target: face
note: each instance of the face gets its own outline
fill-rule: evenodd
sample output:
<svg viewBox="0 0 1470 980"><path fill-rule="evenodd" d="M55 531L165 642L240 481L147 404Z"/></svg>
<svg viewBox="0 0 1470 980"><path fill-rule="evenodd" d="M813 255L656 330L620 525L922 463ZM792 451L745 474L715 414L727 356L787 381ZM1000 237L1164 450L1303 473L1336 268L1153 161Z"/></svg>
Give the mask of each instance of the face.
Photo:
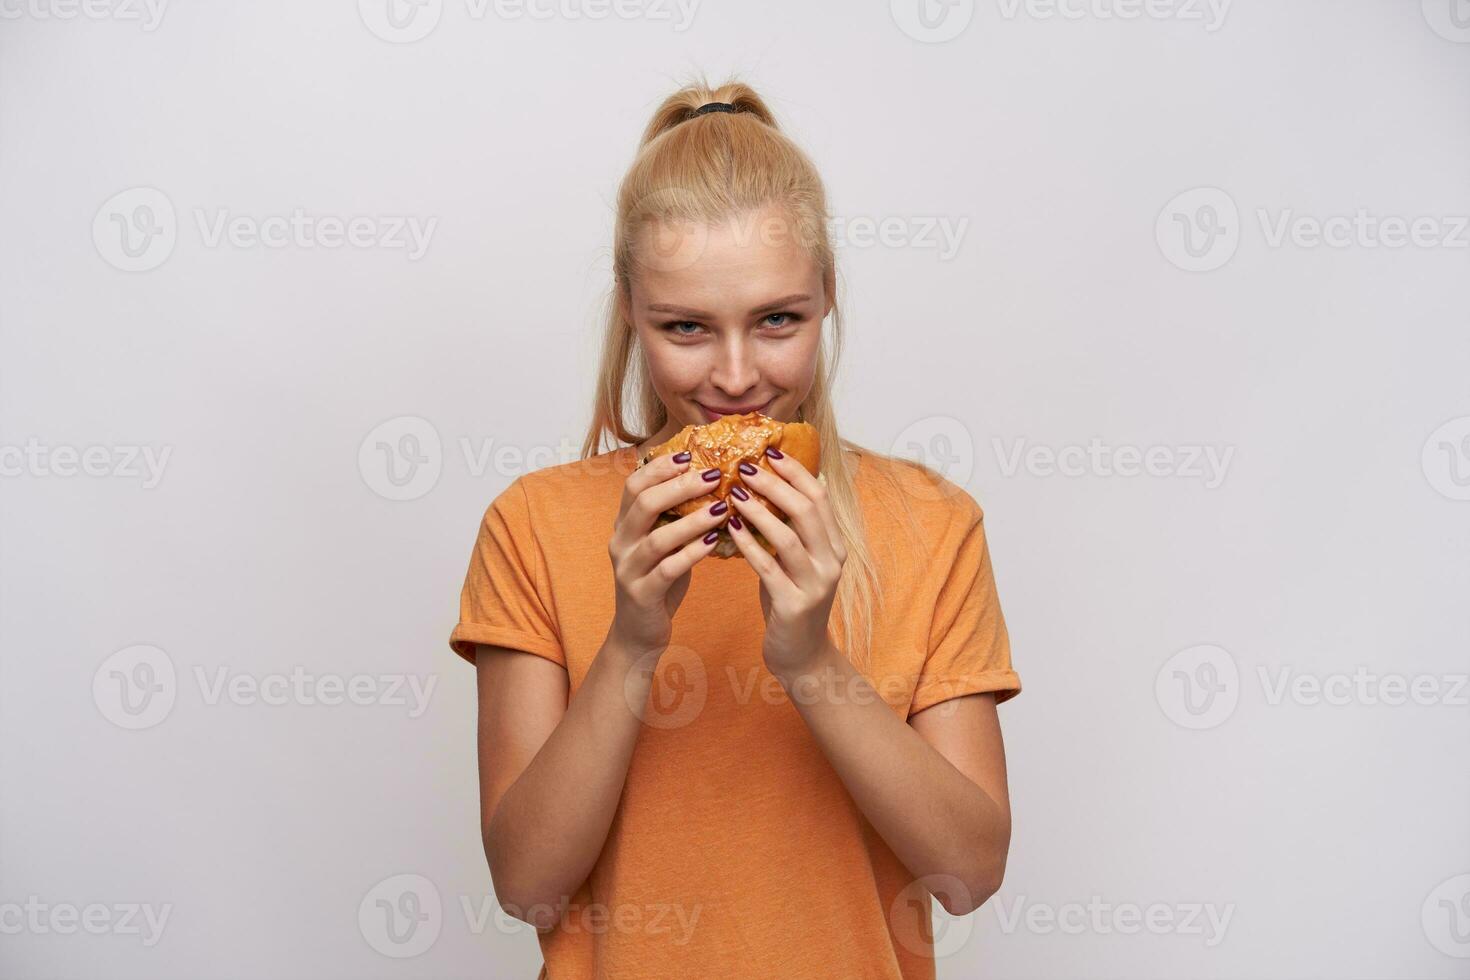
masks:
<svg viewBox="0 0 1470 980"><path fill-rule="evenodd" d="M670 422L639 450L669 439L686 424L703 424L724 415L759 410L776 420L792 421L813 383L822 321L832 308L822 270L801 245L783 212L773 208L748 212L710 225L646 224L634 246L634 267L623 311L635 326L652 384L668 410Z"/></svg>

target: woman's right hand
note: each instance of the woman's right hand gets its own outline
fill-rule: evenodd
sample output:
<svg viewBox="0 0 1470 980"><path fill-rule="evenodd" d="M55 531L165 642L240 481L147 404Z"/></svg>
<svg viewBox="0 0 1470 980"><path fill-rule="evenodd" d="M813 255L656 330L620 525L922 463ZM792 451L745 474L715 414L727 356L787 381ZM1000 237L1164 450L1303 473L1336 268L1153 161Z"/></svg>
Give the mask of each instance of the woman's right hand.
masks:
<svg viewBox="0 0 1470 980"><path fill-rule="evenodd" d="M665 454L632 472L625 482L619 512L608 548L614 572L616 591L616 609L610 634L638 654L665 650L672 635L672 618L688 589L692 566L712 551L716 540L712 533L728 519L730 511L723 500L657 528L652 525L662 513L687 500L706 494L718 485L720 470L692 471L689 466L689 453Z"/></svg>

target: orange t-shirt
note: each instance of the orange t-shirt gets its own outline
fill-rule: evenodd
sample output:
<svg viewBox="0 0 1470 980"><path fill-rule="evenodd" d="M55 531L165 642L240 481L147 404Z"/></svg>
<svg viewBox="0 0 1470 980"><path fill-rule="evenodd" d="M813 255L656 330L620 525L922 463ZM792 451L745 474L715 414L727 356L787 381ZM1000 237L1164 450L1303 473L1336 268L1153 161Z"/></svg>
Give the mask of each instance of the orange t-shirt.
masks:
<svg viewBox="0 0 1470 980"><path fill-rule="evenodd" d="M674 620L671 645L661 658L618 807L598 861L558 923L538 933L548 980L793 977L906 980L935 977L930 899L858 809L782 687L763 665L759 577L739 556L701 559ZM953 697L991 690L1003 702L1020 692L993 578L981 509L962 487L930 477L905 461L864 452L855 475L871 552L884 588L885 608L876 616L867 678L876 694L901 718ZM604 640L615 609L614 579L606 548L636 451L632 446L519 476L490 504L480 524L450 648L473 664L475 643L508 647L544 657L567 668L573 698ZM885 474L896 481L922 531L915 539ZM821 696L862 698L866 692L838 688Z"/></svg>

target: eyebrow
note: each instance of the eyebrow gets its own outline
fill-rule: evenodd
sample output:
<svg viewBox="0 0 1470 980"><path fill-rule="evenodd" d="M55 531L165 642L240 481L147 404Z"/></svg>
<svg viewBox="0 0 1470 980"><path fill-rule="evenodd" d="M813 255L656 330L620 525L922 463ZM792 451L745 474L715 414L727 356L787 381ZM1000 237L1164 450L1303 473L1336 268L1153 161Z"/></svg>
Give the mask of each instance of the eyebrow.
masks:
<svg viewBox="0 0 1470 980"><path fill-rule="evenodd" d="M714 315L707 312L670 304L649 304L646 309L651 312L674 314L699 319L713 319ZM793 294L764 304L751 310L750 315L762 314L807 301L811 298L809 294Z"/></svg>

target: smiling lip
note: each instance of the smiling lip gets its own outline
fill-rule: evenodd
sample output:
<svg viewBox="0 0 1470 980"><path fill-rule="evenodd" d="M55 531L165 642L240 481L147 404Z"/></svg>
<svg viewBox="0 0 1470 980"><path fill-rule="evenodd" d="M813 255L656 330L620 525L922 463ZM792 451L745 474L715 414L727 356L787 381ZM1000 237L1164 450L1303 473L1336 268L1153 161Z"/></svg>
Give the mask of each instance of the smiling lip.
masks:
<svg viewBox="0 0 1470 980"><path fill-rule="evenodd" d="M773 399L763 403L744 407L716 410L706 406L702 403L697 403L705 414L707 421L712 422L725 415L744 414L755 411L762 411L772 403Z"/></svg>

